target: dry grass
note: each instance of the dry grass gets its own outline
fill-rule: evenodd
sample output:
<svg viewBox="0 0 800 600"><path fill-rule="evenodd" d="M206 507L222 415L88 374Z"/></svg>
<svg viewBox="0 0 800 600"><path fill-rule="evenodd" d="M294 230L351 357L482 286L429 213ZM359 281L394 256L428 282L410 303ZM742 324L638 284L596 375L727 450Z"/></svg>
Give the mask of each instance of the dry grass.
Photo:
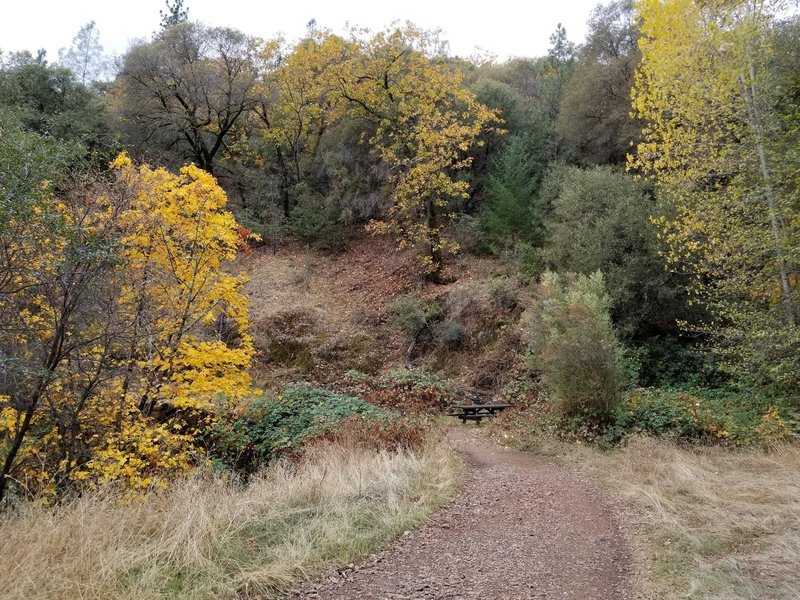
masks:
<svg viewBox="0 0 800 600"><path fill-rule="evenodd" d="M602 452L588 448L561 449L562 456L585 471L629 508L639 552L641 596L645 598L778 599L800 598L800 452L797 447L787 447L771 453L736 452L719 448L687 449L666 441L637 439L618 451Z"/></svg>
<svg viewBox="0 0 800 600"><path fill-rule="evenodd" d="M197 477L174 485L169 491L136 504L120 505L115 495L97 493L52 510L28 504L0 523L1 598L13 599L77 599L104 598L144 600L154 598L211 599L273 597L332 562L348 562L420 523L454 488L456 474L453 459L444 447L434 445L419 453L376 453L325 445L314 449L311 458L300 466L284 465L268 470L245 486L218 479Z"/></svg>

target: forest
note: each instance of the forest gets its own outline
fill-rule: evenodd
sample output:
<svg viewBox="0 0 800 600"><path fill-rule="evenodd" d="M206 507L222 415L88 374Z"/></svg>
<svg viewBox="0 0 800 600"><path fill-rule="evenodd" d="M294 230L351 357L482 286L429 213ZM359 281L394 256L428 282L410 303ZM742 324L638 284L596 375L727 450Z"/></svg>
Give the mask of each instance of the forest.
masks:
<svg viewBox="0 0 800 600"><path fill-rule="evenodd" d="M611 0L593 10L584 43L574 43L560 24L544 57L454 57L441 33L402 23L377 31L356 27L341 36L310 22L303 39L261 38L192 20L180 0L166 3L157 31L112 60L104 54L95 22L86 24L56 61L43 53L0 51L0 529L28 531L42 509L54 521L85 498L106 497L138 510L207 481L240 495L279 480L290 489L292 463L319 467L321 443L357 448L364 461L425 455L429 461L390 467L418 470L411 495L442 503L454 466L440 446L445 410L464 396L514 405L487 429L527 451L551 443L591 447L596 465L648 439L662 452L723 452L725 457L795 451L800 428L800 22L791 5L777 0ZM306 567L292 564L276 575L248 571L248 585L227 574L200 591L184 587L197 566L182 565L162 581L150 563L129 565L94 597L160 597L141 582L173 597L269 597L305 577ZM320 559L345 561L425 520L422 510L347 554L338 549ZM36 597L20 582L15 597ZM746 534L724 546L732 553Z"/></svg>

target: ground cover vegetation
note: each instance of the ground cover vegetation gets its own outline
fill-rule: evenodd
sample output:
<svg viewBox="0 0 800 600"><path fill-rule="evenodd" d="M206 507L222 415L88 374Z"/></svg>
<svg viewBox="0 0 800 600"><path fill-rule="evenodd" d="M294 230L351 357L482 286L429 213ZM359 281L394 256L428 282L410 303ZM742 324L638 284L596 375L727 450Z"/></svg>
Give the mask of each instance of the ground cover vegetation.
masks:
<svg viewBox="0 0 800 600"><path fill-rule="evenodd" d="M613 0L592 12L585 44L575 45L559 25L546 56L505 60L453 57L439 34L407 24L376 32L357 28L338 36L311 23L300 41L255 38L238 31L194 22L180 0L162 10L160 29L111 64L102 54L94 22L86 25L54 64L41 53L0 53L0 466L0 527L39 549L56 543L88 509L115 523L142 549L99 571L98 595L254 596L277 593L321 561L347 560L422 519L452 486L453 467L436 446L436 417L457 400L514 403L495 431L523 448L593 444L584 454L563 450L638 511L653 497L659 512L640 525L659 556L666 540L678 540L672 566L642 557L657 595L685 571L687 592L709 595L717 583L732 594L767 594L763 578L724 567L728 559L756 566L777 533L748 525L738 538L685 519L687 488L710 510L722 502L726 486L743 499L758 483L729 481L725 473L740 466L755 477L761 465L779 481L795 466L791 446L800 432L800 150L800 23L791 4L769 1ZM185 494L198 494L245 519L189 556L152 545L162 530L146 519L126 524L125 511L173 511ZM308 547L290 550L269 531L295 531L299 513L342 516L343 547L308 529ZM329 490L328 469L345 479L361 469L385 480L376 492ZM197 526L210 541L227 520L201 502ZM25 598L37 569L15 571L13 592ZM665 455L684 465L683 473L644 473ZM788 493L767 500L785 529ZM674 478L700 480L718 466L720 490ZM274 499L300 486L311 504ZM797 588L783 569L773 593ZM55 595L80 595L67 575ZM626 466L628 482L610 473L609 461ZM378 507L389 503L395 516L380 522ZM194 579L198 568L215 563L208 578ZM63 559L32 549L51 565ZM60 523L37 534L36 522Z"/></svg>

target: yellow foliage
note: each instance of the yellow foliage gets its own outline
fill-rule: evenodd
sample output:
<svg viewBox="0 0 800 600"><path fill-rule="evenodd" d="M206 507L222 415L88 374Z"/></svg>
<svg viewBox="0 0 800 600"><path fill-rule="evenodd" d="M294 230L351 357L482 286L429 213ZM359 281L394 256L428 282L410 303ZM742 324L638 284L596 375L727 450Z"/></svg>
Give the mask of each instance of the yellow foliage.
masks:
<svg viewBox="0 0 800 600"><path fill-rule="evenodd" d="M479 103L463 84L461 73L436 55L438 39L432 34L408 25L374 34L366 30L353 31L349 41L326 32L316 32L287 53L266 77L261 92L271 101L257 108L254 114L260 125L261 138L278 149L276 155L288 183L299 183L304 165L315 153L323 132L345 118L367 119L375 125L374 133L368 141L390 169L393 186L393 204L385 221L369 223L368 230L373 233L394 234L401 246L416 245L423 248L420 263L428 273L439 272L444 251L454 251L455 246L443 239L443 230L451 217L450 202L469 199L470 185L456 175L472 163L470 152L477 144L480 133L501 122L496 113ZM272 43L265 50L267 62L274 62L280 46Z"/></svg>
<svg viewBox="0 0 800 600"><path fill-rule="evenodd" d="M375 122L378 128L370 141L390 167L394 184L393 203L386 223L371 222L367 229L374 233L394 233L402 246L414 244L424 247L419 263L427 273L436 274L441 269L444 252L457 248L444 239L443 232L451 212L446 209L452 201L469 199L470 183L456 177L457 172L470 167L473 158L468 154L482 132L500 122L496 113L479 103L462 82L461 74L435 55L436 38L432 34L408 25L404 28L379 32L366 39L354 38L350 60L339 65L341 92L354 110Z"/></svg>
<svg viewBox="0 0 800 600"><path fill-rule="evenodd" d="M203 459L192 439L212 424L220 397L236 402L251 392L248 369L253 353L243 279L222 269L244 243L231 213L226 210L227 196L210 174L194 166L183 167L178 174L145 166L136 167L124 152L109 165L115 178L110 184L95 183L43 209L41 216L22 224L15 251L20 264L13 276L18 292L0 297L0 314L6 318L2 342L22 365L19 388L0 398L0 458L19 489L32 495L52 495L71 485L93 485L114 480L133 491L159 486ZM15 314L6 309L15 303L24 308ZM72 278L72 286L61 285Z"/></svg>
<svg viewBox="0 0 800 600"><path fill-rule="evenodd" d="M776 373L797 370L790 363L798 337L798 288L794 282L797 269L790 258L800 239L789 225L796 216L796 188L777 176L784 161L777 115L767 114L773 32L782 4L772 0L709 2L694 0L638 0L641 60L632 92L633 110L645 125L642 140L628 166L656 179L665 214L655 219L670 267L690 274L693 300L709 306L714 318L706 326L709 332L728 339L717 348L731 358L726 363L735 372L763 380L776 379Z"/></svg>

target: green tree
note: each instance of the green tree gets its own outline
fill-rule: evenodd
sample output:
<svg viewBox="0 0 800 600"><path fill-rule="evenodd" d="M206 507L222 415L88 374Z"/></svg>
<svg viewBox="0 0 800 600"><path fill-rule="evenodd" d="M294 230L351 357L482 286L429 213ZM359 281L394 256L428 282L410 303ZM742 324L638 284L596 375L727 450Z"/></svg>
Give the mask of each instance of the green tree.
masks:
<svg viewBox="0 0 800 600"><path fill-rule="evenodd" d="M97 93L78 82L72 72L65 67L49 65L42 55L35 57L26 52L10 55L0 66L0 108L16 115L22 125L30 131L67 142L80 144L83 149L74 148L73 162L91 156L103 163L110 159L115 143L107 122L103 101Z"/></svg>
<svg viewBox="0 0 800 600"><path fill-rule="evenodd" d="M511 136L496 159L489 173L486 186L486 199L479 214L481 223L486 232L491 243L512 248L518 241L525 241L539 246L542 242L546 213L539 201L538 191L543 165L531 153L527 147L526 140L518 136Z"/></svg>
<svg viewBox="0 0 800 600"><path fill-rule="evenodd" d="M159 13L161 20L161 26L164 30L176 25L187 22L188 22L188 7L184 8L184 0L175 0L171 4L169 0L165 0L167 10L165 11L160 10Z"/></svg>
<svg viewBox="0 0 800 600"><path fill-rule="evenodd" d="M641 123L631 118L630 93L640 55L637 44L638 34L635 23L632 0L616 0L606 5L596 7L590 19L587 40L579 51L575 69L565 89L559 111L556 131L562 136L571 159L581 164L624 164L633 144L640 139Z"/></svg>
<svg viewBox="0 0 800 600"><path fill-rule="evenodd" d="M628 341L642 342L654 335L674 335L678 333L677 320L687 318L687 299L684 291L685 279L667 271L664 258L660 256L656 230L650 219L659 209L652 185L606 167L599 167L587 170L565 166L552 169L543 186L543 199L551 205L552 215L548 223L543 256L548 267L559 272L573 272L588 275L596 271L603 272L610 298L610 314L621 336Z"/></svg>

